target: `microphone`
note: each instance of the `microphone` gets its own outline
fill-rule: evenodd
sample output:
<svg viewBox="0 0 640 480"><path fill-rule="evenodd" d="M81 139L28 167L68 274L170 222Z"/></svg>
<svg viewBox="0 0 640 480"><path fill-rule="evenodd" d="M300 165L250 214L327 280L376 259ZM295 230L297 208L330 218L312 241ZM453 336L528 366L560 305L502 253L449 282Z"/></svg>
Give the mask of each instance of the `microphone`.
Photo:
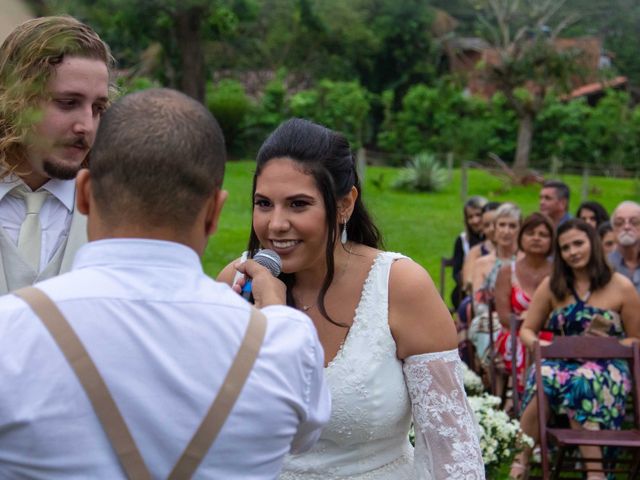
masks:
<svg viewBox="0 0 640 480"><path fill-rule="evenodd" d="M273 276L276 277L281 273L282 264L281 259L277 253L270 249L262 249L257 252L253 258L253 260L268 269ZM251 303L254 303L252 292L252 280L248 278L243 287L241 293L242 297Z"/></svg>

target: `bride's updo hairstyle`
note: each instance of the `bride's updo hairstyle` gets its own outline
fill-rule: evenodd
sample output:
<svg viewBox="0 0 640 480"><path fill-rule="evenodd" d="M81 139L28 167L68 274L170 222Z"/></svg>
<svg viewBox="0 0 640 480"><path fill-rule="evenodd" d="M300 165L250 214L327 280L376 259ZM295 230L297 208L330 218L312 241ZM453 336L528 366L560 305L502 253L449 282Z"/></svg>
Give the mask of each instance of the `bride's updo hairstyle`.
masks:
<svg viewBox="0 0 640 480"><path fill-rule="evenodd" d="M337 324L327 315L324 303L325 295L334 277L335 270L333 254L338 236L336 226L339 222L337 208L339 200L349 193L352 187L356 187L358 194L352 214L346 225L348 240L375 248L382 248L382 238L364 205L361 195L361 187L355 165L355 160L348 141L343 135L308 120L293 118L282 123L265 141L258 152L252 190L252 199L255 193L257 180L266 164L271 160L277 158L288 158L297 162L304 172L312 176L323 198L326 211L327 240L325 253L327 270L318 299L318 308L322 315L330 321ZM279 276L287 286L287 305L295 305L290 289L295 283L295 274L283 274ZM261 246L252 225L248 248L251 257Z"/></svg>

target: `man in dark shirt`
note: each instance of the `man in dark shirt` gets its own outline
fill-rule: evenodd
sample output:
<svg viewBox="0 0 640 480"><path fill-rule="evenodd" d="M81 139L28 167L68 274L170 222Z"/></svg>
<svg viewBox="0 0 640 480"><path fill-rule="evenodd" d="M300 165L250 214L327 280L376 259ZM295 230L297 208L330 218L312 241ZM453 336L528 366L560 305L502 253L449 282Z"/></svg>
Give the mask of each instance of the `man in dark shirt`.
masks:
<svg viewBox="0 0 640 480"><path fill-rule="evenodd" d="M568 186L563 182L556 180L550 180L544 182L539 198L539 207L540 211L550 217L556 228L567 220L572 217L568 212L570 196L570 191Z"/></svg>

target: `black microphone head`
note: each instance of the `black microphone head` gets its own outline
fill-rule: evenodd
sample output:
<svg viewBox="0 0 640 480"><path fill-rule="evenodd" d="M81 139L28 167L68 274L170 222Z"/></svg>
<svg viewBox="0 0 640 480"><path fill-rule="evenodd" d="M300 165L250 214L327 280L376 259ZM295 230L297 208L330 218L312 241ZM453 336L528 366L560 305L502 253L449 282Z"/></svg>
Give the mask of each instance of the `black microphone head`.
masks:
<svg viewBox="0 0 640 480"><path fill-rule="evenodd" d="M278 254L274 251L270 249L262 249L257 252L253 258L256 262L265 267L271 272L274 277L277 277L281 272L282 264L281 259Z"/></svg>

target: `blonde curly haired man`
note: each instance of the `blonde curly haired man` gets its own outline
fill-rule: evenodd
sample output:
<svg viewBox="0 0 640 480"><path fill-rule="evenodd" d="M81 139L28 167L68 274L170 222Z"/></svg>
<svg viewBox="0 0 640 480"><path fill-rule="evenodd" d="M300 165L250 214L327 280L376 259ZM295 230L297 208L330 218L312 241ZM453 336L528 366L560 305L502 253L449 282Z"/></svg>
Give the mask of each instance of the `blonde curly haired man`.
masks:
<svg viewBox="0 0 640 480"><path fill-rule="evenodd" d="M19 25L5 40L0 49L0 295L69 270L76 250L86 241L86 219L75 210L75 175L85 164L103 112L109 104L111 71L115 63L108 47L90 27L69 16L54 16L33 19Z"/></svg>

